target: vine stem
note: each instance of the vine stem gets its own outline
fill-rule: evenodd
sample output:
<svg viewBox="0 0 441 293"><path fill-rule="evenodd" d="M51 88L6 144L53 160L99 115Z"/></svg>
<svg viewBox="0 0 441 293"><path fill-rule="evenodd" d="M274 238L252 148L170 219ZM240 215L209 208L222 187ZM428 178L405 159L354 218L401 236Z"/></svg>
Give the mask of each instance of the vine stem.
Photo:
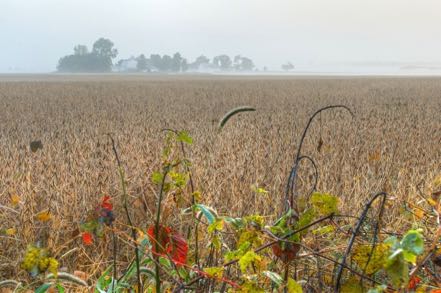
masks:
<svg viewBox="0 0 441 293"><path fill-rule="evenodd" d="M316 111L309 119L300 139L295 158L294 163L289 176L285 192L285 202L287 205L287 209L289 208L294 209L294 196L296 184L297 173L299 161L301 156L301 152L304 141L308 131L315 117L322 112L330 109L341 108L346 110L350 113L353 118L355 116L350 109L346 106L342 105L331 105L322 108ZM291 197L288 196L291 190L292 192Z"/></svg>
<svg viewBox="0 0 441 293"><path fill-rule="evenodd" d="M367 216L367 214L373 203L377 198L382 197L380 216L381 218L383 208L387 197L387 193L381 192L374 195L365 206L362 213L350 238L348 246L342 259L341 263L338 267L335 287L334 289L335 293L340 291L340 286L342 274L344 268L342 264L346 264L346 259L350 252L354 243L358 233ZM372 248L368 261L370 260L373 250ZM375 231L378 231L377 227ZM374 237L376 240L376 234ZM375 241L373 246L375 246Z"/></svg>
<svg viewBox="0 0 441 293"><path fill-rule="evenodd" d="M158 197L156 214L155 227L155 251L158 252L160 248L159 239L160 220L161 212L161 206L164 190L164 184L169 170L168 166L164 168L160 189ZM161 292L161 288L160 271L159 257L155 255L155 274L156 288L156 292Z"/></svg>
<svg viewBox="0 0 441 293"><path fill-rule="evenodd" d="M199 236L198 234L199 222L196 215L196 213L193 208L192 210L192 214L194 221L195 229L194 233L195 243L195 247L194 251L195 257L195 262L199 269L202 267L200 267L199 252ZM190 168L188 164L184 164L185 171L188 173L191 193L191 199L193 207L196 203L195 194L195 189L192 174ZM182 154L184 161L187 157L185 149L185 145L183 141L181 139L180 144L180 146ZM179 132L174 129L166 128L162 130L164 131L168 131L174 133L175 137L179 135ZM190 235L191 226L188 231L188 235Z"/></svg>
<svg viewBox="0 0 441 293"><path fill-rule="evenodd" d="M135 259L136 265L137 281L139 292L142 292L143 290L141 279L140 269L139 250L137 242L137 233L129 213L128 206L127 202L128 198L125 180L125 176L119 156L116 147L113 137L109 134L112 143L112 147L117 163L120 180L123 193L123 206L129 226L131 227L131 232L135 248ZM116 245L114 242L114 248ZM116 266L115 269L116 272Z"/></svg>

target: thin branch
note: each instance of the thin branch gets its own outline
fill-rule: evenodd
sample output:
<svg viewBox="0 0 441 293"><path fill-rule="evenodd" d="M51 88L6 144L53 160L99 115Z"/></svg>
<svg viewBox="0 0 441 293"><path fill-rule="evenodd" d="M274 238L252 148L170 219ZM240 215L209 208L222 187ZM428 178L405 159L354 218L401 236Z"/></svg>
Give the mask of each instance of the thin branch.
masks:
<svg viewBox="0 0 441 293"><path fill-rule="evenodd" d="M373 203L377 198L382 197L383 197L382 205L383 207L387 196L387 193L383 192L382 192L375 194L371 200L366 204L364 209L357 223L355 228L352 233L348 246L343 256L341 263L344 264L346 263L346 259L350 252L360 229L367 216L367 214ZM333 291L338 292L340 291L340 286L342 274L344 268L341 264L338 267L335 287Z"/></svg>
<svg viewBox="0 0 441 293"><path fill-rule="evenodd" d="M138 245L136 241L137 235L136 229L134 227L128 208L127 200L128 197L126 187L124 172L116 147L115 142L112 136L108 134L111 140L112 146L113 151L116 159L123 192L123 207L125 211L126 217L130 227L131 227L131 232L135 247L135 254L136 268L138 288L141 292L143 291L141 279L140 270L139 250ZM114 245L115 248L115 242Z"/></svg>
<svg viewBox="0 0 441 293"><path fill-rule="evenodd" d="M332 105L330 106L324 107L316 111L310 118L304 130L298 145L297 152L294 161L294 163L289 176L285 192L285 202L288 203L291 209L294 209L294 198L298 166L300 157L301 157L301 152L305 137L315 117L322 112L330 109L341 108L346 110L350 113L353 118L355 116L350 109L346 106L342 105ZM290 191L292 191L291 198L289 196Z"/></svg>

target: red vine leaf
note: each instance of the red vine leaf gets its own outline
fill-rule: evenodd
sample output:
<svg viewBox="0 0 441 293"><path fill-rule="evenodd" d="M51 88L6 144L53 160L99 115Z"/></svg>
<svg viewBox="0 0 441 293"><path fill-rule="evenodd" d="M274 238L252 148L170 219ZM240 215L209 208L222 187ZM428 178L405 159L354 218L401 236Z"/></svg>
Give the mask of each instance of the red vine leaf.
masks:
<svg viewBox="0 0 441 293"><path fill-rule="evenodd" d="M93 235L91 233L87 232L83 232L82 234L82 238L84 245L92 245L93 243Z"/></svg>
<svg viewBox="0 0 441 293"><path fill-rule="evenodd" d="M104 196L103 196L101 204L101 208L106 209L104 210L112 211L113 207L112 203L109 201L111 200L110 196L106 196L108 195Z"/></svg>
<svg viewBox="0 0 441 293"><path fill-rule="evenodd" d="M409 281L408 285L408 289L411 290L415 290L420 282L423 280L417 276L413 276Z"/></svg>
<svg viewBox="0 0 441 293"><path fill-rule="evenodd" d="M152 253L156 255L168 255L178 266L186 263L187 259L188 249L188 245L186 241L180 234L176 233L173 229L169 227L159 226L158 240L155 239L155 226L151 225L148 229L147 234L152 245ZM156 250L156 243L159 244Z"/></svg>

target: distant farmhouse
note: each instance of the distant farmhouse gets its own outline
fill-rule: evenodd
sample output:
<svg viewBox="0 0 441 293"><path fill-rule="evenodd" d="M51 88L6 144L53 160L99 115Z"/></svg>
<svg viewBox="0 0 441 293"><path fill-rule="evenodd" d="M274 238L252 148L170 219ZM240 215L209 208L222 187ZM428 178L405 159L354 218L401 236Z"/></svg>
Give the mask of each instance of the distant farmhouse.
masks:
<svg viewBox="0 0 441 293"><path fill-rule="evenodd" d="M138 60L137 58L132 56L133 57L131 57L127 59L122 59L120 60L113 66L112 71L115 72L127 73L134 72L158 72L159 70L155 67L150 64L147 60L146 69L140 70L138 68Z"/></svg>
<svg viewBox="0 0 441 293"><path fill-rule="evenodd" d="M214 64L208 62L200 63L199 64L195 62L196 63L191 63L188 68L188 72L199 73L214 73L219 71L219 67Z"/></svg>
<svg viewBox="0 0 441 293"><path fill-rule="evenodd" d="M136 58L132 56L133 57L131 57L127 59L123 59L119 60L117 64L114 65L113 71L120 72L133 72L137 71L137 62Z"/></svg>

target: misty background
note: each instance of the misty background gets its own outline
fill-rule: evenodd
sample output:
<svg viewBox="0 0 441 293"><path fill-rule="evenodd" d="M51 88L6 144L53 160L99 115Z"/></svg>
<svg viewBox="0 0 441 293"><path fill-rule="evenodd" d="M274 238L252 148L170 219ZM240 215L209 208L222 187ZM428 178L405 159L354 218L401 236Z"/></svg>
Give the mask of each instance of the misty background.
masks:
<svg viewBox="0 0 441 293"><path fill-rule="evenodd" d="M222 54L233 56L241 54L251 58L259 69L265 66L270 70L280 70L281 65L289 61L293 63L297 72L391 72L418 72L441 73L441 0L333 0L115 0L0 0L0 72L55 72L59 58L73 52L73 48L78 44L92 45L100 36L111 39L118 50L118 59L143 54L172 54L179 52L190 60L202 54L210 57Z"/></svg>

